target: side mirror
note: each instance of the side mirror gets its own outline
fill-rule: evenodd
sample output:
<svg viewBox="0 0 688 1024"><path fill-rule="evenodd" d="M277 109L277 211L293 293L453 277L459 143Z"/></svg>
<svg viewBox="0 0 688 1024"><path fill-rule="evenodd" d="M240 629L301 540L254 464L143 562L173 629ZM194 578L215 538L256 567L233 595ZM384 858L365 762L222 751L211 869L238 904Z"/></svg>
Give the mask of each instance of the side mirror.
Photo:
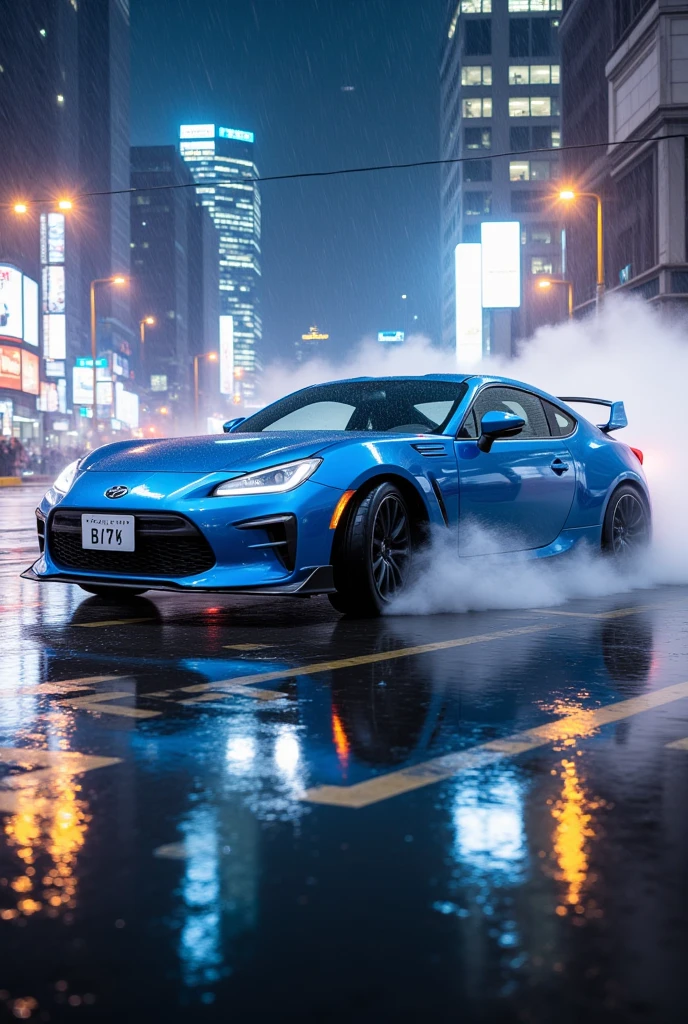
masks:
<svg viewBox="0 0 688 1024"><path fill-rule="evenodd" d="M483 452L489 452L495 440L501 438L516 437L522 430L525 425L525 420L513 413L493 411L485 414L481 421L481 435L478 441L478 448Z"/></svg>
<svg viewBox="0 0 688 1024"><path fill-rule="evenodd" d="M245 421L246 417L238 417L226 421L223 425L223 432L227 433L232 432L242 423Z"/></svg>

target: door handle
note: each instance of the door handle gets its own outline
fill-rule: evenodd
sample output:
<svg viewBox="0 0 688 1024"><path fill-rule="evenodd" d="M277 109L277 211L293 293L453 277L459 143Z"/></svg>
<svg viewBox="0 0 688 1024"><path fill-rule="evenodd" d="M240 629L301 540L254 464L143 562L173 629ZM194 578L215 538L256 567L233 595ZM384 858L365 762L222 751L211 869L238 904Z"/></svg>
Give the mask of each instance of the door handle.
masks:
<svg viewBox="0 0 688 1024"><path fill-rule="evenodd" d="M560 458L557 458L552 462L550 467L554 473L560 476L569 470L569 465L561 460Z"/></svg>

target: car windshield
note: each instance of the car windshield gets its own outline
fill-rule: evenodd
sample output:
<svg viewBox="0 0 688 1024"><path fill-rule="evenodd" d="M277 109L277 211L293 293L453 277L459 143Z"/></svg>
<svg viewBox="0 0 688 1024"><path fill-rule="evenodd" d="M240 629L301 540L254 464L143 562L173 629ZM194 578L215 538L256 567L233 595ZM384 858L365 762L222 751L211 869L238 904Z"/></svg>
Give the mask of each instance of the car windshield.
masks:
<svg viewBox="0 0 688 1024"><path fill-rule="evenodd" d="M407 379L403 380L375 380L342 382L308 388L276 402L248 419L238 427L238 432L291 431L356 431L442 433L451 419L467 389L464 382Z"/></svg>

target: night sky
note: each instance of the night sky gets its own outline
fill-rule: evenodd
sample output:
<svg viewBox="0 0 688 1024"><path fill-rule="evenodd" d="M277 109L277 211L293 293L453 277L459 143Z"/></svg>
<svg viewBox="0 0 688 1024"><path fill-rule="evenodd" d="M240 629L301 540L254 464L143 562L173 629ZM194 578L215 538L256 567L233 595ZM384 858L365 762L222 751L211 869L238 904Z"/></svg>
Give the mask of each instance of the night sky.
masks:
<svg viewBox="0 0 688 1024"><path fill-rule="evenodd" d="M132 0L132 141L134 145L175 143L180 122L208 122L255 131L257 168L263 175L437 158L439 145L439 99L438 66L445 0ZM439 172L435 168L263 184L263 289L264 355L289 352L291 343L313 323L330 332L333 346L340 354L364 335L410 326L415 313L420 327L436 339L439 331ZM403 292L408 293L408 324L404 324Z"/></svg>

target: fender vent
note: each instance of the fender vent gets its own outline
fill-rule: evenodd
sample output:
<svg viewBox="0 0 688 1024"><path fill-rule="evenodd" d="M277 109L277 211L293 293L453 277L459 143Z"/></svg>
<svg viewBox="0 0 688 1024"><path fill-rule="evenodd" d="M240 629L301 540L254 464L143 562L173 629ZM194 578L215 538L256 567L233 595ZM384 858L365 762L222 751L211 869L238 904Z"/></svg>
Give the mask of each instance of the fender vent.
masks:
<svg viewBox="0 0 688 1024"><path fill-rule="evenodd" d="M421 455L429 458L442 457L447 455L447 451L445 445L440 442L419 442L411 445L411 447L417 451Z"/></svg>

